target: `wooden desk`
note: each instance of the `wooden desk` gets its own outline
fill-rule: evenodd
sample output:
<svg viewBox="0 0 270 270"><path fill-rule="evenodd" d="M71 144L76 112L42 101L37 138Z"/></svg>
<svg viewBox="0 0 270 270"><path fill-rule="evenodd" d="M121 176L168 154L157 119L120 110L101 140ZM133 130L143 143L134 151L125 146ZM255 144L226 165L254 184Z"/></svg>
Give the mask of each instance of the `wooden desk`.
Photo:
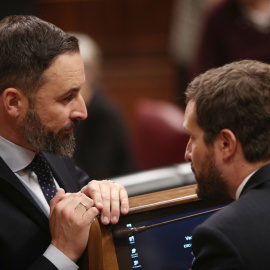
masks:
<svg viewBox="0 0 270 270"><path fill-rule="evenodd" d="M135 225L143 222L145 226L149 220L153 220L155 224L157 219L164 218L169 220L171 225L172 217L173 215L188 217L187 228L194 228L192 221L195 212L203 219L207 217L205 210L211 209L210 212L217 211L218 209L230 202L212 202L201 200L196 196L196 185L190 185L177 188L142 195L129 198L130 208L129 214L121 217L118 224L110 226L104 226L97 221L91 226L90 235L88 244L89 264L89 270L122 270L133 269L130 265L131 261L130 256L130 250L126 243L129 239L126 235L124 239L113 239L113 235L120 230L125 229L127 224L131 223L133 227ZM177 227L175 236L179 235L178 230L178 225L182 232L183 223L174 223ZM145 238L146 235L141 234L136 237L136 241L141 237ZM160 233L162 234L169 231L164 225L164 230ZM185 251L180 251L184 259ZM159 233L156 237L151 239L158 239L160 234ZM153 258L147 261L153 263ZM192 218L190 218L189 213L192 213ZM195 222L196 227L201 221L199 223ZM125 253L126 257L121 255ZM122 263L125 259L126 263ZM129 261L127 266L127 261Z"/></svg>
<svg viewBox="0 0 270 270"><path fill-rule="evenodd" d="M165 208L169 208L173 206L190 203L199 200L196 194L196 185L189 185L191 186L186 186L158 192L132 197L129 200L130 206L130 210L128 215L133 215L139 213ZM112 228L109 226L104 226L96 220L91 227L88 246L89 258L89 270L119 270L112 234Z"/></svg>

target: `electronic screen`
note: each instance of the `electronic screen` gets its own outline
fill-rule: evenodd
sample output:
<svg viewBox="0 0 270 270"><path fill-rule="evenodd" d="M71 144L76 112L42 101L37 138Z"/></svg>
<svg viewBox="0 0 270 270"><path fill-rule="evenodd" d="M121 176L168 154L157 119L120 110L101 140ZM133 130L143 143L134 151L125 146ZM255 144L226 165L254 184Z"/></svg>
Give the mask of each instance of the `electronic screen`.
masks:
<svg viewBox="0 0 270 270"><path fill-rule="evenodd" d="M119 267L120 270L130 270L134 269L143 270L186 270L190 269L194 258L191 247L192 247L192 233L196 226L200 224L209 217L213 213L208 213L167 224L155 227L123 239L117 244L118 241L115 241L116 250L116 254L120 252L121 256L117 255ZM222 207L223 206L215 206L201 209L189 210L184 212L172 213L178 210L176 209L166 216L159 216L154 213L144 213L144 217L134 217L123 225L130 227L146 226L195 214ZM125 255L126 259L122 259Z"/></svg>

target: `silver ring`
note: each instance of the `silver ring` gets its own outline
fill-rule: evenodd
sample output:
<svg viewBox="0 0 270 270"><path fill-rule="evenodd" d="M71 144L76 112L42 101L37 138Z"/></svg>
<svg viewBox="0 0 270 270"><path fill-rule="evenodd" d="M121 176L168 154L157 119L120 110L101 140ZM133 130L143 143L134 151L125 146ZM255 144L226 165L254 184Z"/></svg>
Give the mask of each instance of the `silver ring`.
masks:
<svg viewBox="0 0 270 270"><path fill-rule="evenodd" d="M90 209L89 208L85 203L82 202L78 203L85 207L86 210Z"/></svg>
<svg viewBox="0 0 270 270"><path fill-rule="evenodd" d="M96 218L94 218L91 222L92 225L94 223Z"/></svg>
<svg viewBox="0 0 270 270"><path fill-rule="evenodd" d="M111 180L106 180L111 183L115 184L117 183Z"/></svg>

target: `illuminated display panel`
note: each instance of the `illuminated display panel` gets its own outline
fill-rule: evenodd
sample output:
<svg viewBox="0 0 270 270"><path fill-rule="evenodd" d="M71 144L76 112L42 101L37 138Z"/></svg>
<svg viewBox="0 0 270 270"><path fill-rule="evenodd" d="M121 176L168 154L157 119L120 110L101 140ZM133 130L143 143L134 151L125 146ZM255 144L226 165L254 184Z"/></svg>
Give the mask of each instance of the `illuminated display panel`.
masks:
<svg viewBox="0 0 270 270"><path fill-rule="evenodd" d="M213 213L209 213L186 219L149 229L143 232L138 233L132 236L114 240L119 270L131 270L135 269L144 270L186 270L190 268L194 258L191 249L192 233L195 227L200 224ZM146 212L120 218L120 224L113 228L113 231L126 226L131 227L146 226L187 216L223 207L225 205L214 205L206 202L199 201Z"/></svg>

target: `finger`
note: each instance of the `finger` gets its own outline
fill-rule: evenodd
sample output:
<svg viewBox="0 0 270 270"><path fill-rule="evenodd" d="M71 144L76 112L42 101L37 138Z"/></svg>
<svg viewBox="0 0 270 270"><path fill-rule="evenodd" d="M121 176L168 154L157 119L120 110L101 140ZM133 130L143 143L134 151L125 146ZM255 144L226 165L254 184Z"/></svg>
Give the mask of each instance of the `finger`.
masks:
<svg viewBox="0 0 270 270"><path fill-rule="evenodd" d="M50 212L51 214L54 209L56 205L60 200L61 202L61 200L65 193L64 189L60 188L57 192L53 199L50 202Z"/></svg>
<svg viewBox="0 0 270 270"><path fill-rule="evenodd" d="M100 186L100 182L102 182L103 181L92 180L92 181L88 183L85 187L82 188L81 192L95 201L94 202L95 205L99 210L103 209L103 202L101 193L102 193Z"/></svg>
<svg viewBox="0 0 270 270"><path fill-rule="evenodd" d="M82 193L75 196L74 200L74 204L77 204L74 210L74 215L72 219L79 223L82 228L84 228L86 226L91 226L93 219L99 214L99 210L95 207L94 206L94 201Z"/></svg>
<svg viewBox="0 0 270 270"><path fill-rule="evenodd" d="M92 224L95 218L99 215L100 211L95 207L91 207L86 211L85 212L82 217L84 218L82 219L84 219L91 224Z"/></svg>
<svg viewBox="0 0 270 270"><path fill-rule="evenodd" d="M114 224L118 222L121 210L121 214L127 214L129 210L129 205L127 192L123 186L106 180L100 181L92 180L89 184L82 189L81 192L92 198L96 207L101 210L101 214L100 219L102 223L106 225L110 222ZM119 207L121 203L121 208ZM102 207L99 206L102 205Z"/></svg>
<svg viewBox="0 0 270 270"><path fill-rule="evenodd" d="M94 203L92 199L81 193L73 193L61 200L56 204L55 209L56 215L58 215L62 220L66 220L70 224L74 224L78 222L82 219L83 214L90 208L94 205ZM52 211L51 216L53 213Z"/></svg>
<svg viewBox="0 0 270 270"><path fill-rule="evenodd" d="M77 214L80 215L82 215L89 209L94 206L93 200L92 200L89 198L85 196L86 198L80 200L78 204L75 209Z"/></svg>
<svg viewBox="0 0 270 270"><path fill-rule="evenodd" d="M98 209L90 207L87 211L85 207L80 204L80 201L87 205L93 205L93 201L84 194L75 194L77 193L67 196L56 204L55 209L49 219L52 238L51 243L61 251L67 256L75 262L82 253L86 246L90 228L92 220L94 219L99 212Z"/></svg>
<svg viewBox="0 0 270 270"><path fill-rule="evenodd" d="M125 214L124 215L128 213L129 211L129 204L128 195L126 190L123 186L120 190L120 196L119 194L120 198L121 210L121 214Z"/></svg>
<svg viewBox="0 0 270 270"><path fill-rule="evenodd" d="M117 184L111 184L111 190L110 201L111 207L110 205L111 211L111 222L112 224L116 224L118 222L120 214L120 188L121 186Z"/></svg>
<svg viewBox="0 0 270 270"><path fill-rule="evenodd" d="M123 186L115 183L111 185L111 222L112 224L116 224L118 222L120 214L120 210L122 214L127 214L129 209L129 205L127 192ZM120 207L121 204L121 209Z"/></svg>
<svg viewBox="0 0 270 270"><path fill-rule="evenodd" d="M70 195L71 193L68 192L64 194L60 200L61 200Z"/></svg>
<svg viewBox="0 0 270 270"><path fill-rule="evenodd" d="M63 195L61 197L55 205L51 212L52 213L55 209L60 215L60 212L62 217L67 217L71 215L74 211L76 207L82 199L82 196L84 196L88 199L85 195L81 194L81 195L78 195L78 193L72 193L68 195L67 196Z"/></svg>
<svg viewBox="0 0 270 270"><path fill-rule="evenodd" d="M100 218L101 222L105 225L109 224L111 219L111 185L112 185L109 181L105 180L101 181L100 180L100 185L101 195L103 207L101 211L101 215Z"/></svg>

